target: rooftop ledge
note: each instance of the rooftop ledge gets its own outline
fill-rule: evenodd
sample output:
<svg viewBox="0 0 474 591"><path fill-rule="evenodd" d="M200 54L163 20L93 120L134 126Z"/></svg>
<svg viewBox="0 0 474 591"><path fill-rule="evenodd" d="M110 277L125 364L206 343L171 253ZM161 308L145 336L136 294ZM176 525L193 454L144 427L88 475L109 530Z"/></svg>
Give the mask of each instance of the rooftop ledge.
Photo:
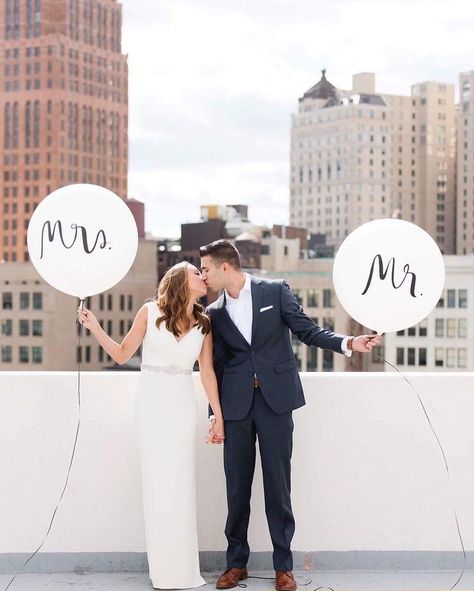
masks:
<svg viewBox="0 0 474 591"><path fill-rule="evenodd" d="M296 568L303 578L313 571L339 573L340 589L356 588L356 570L365 570L363 589L370 589L371 571L392 571L392 583L404 576L401 570L433 571L446 569L438 587L418 587L434 589L449 585L463 562L453 514L454 501L466 549L468 569L474 568L474 373L416 373L404 373L419 393L444 448L451 473L449 482L439 448L414 391L397 373L301 373L307 405L293 413L295 423L292 477L296 531L293 541ZM23 571L41 573L139 573L135 589L148 588L139 463L134 434L134 395L139 372L81 372L81 428L70 479L47 541ZM0 488L3 496L0 505L0 583L9 580L8 573L15 572L43 540L64 483L72 450L78 416L76 372L0 372ZM207 405L198 374L194 374L199 420L196 443L199 538L202 570L216 572L225 566L225 484L222 463L222 447L206 445ZM271 545L264 513L261 471L258 462L255 475L249 538L252 550L251 569L271 570ZM343 579L351 571L353 588ZM405 583L404 589L417 588L414 583ZM35 590L40 588L41 577L36 579ZM158 425L168 417L156 417ZM111 578L102 588L111 588Z"/></svg>

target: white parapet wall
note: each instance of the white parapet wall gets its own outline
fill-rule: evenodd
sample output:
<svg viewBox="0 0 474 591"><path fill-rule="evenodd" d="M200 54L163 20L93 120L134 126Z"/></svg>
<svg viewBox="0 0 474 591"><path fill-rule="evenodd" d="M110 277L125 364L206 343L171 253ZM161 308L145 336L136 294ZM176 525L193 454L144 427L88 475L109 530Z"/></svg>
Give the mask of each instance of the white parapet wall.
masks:
<svg viewBox="0 0 474 591"><path fill-rule="evenodd" d="M460 548L451 503L456 505L466 550L474 551L474 373L427 373L405 374L417 392L398 374L333 373L329 374L301 374L308 404L293 413L295 423L292 478L292 494L296 525L293 547L296 552L456 552ZM75 458L68 485L42 553L132 553L145 551L139 463L134 430L134 399L138 372L90 372L81 374L81 425ZM65 481L78 419L77 374L73 372L0 372L0 555L26 554L37 548L45 534ZM223 532L226 514L225 487L221 446L206 445L207 403L197 374L193 375L200 412L197 443L199 549L204 552L224 552L226 544ZM271 548L264 510L260 463L256 465L249 539L253 552L268 552ZM451 477L450 488L442 455L421 408L416 392L420 395L445 450ZM179 430L179 417L156 416L156 425L175 420Z"/></svg>

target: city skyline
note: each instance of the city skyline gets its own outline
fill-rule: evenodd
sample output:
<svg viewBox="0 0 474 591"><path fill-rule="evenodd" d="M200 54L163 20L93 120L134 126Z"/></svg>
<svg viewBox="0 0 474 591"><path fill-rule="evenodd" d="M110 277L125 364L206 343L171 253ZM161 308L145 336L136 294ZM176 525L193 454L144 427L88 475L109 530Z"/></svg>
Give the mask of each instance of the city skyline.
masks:
<svg viewBox="0 0 474 591"><path fill-rule="evenodd" d="M128 0L122 0L124 15L124 51L129 54L130 78L130 156L129 195L147 203L147 228L156 235L178 237L180 223L198 221L200 203L248 203L251 220L260 224L268 221L268 204L272 207L273 223L288 223L291 115L297 111L298 98L319 80L321 68L327 68L327 76L338 88L349 89L353 72L375 71L378 92L410 95L411 85L430 80L455 84L458 102L459 73L473 69L471 25L474 21L474 8L463 3L419 2L411 5L408 19L406 2L355 3L338 1L329 6L303 0L296 15L288 0L273 2L271 15L262 2L226 2L224 6L210 0L205 0L198 5L183 1L159 3L142 1L139 9Z"/></svg>

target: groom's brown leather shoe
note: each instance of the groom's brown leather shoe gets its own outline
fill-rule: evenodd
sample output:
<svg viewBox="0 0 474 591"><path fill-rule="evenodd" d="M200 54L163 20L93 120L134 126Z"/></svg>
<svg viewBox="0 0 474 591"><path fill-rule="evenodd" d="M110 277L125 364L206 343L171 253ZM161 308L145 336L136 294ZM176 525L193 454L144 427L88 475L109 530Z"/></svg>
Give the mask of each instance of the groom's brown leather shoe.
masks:
<svg viewBox="0 0 474 591"><path fill-rule="evenodd" d="M247 568L230 568L225 571L219 578L216 584L216 589L230 589L236 587L240 580L248 579L248 573Z"/></svg>
<svg viewBox="0 0 474 591"><path fill-rule="evenodd" d="M296 591L297 585L293 575L292 571L275 571L276 578L276 582L275 587L276 591Z"/></svg>

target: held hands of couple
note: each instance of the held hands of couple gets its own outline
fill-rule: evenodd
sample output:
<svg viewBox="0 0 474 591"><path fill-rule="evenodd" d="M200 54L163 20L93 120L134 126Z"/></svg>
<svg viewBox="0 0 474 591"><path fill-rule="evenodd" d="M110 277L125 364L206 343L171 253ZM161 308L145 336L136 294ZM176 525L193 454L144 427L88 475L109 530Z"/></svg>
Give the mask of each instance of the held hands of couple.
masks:
<svg viewBox="0 0 474 591"><path fill-rule="evenodd" d="M223 419L215 421L217 420L214 418L210 418L209 421L208 435L205 441L209 444L222 444L225 438L224 429L224 423Z"/></svg>

